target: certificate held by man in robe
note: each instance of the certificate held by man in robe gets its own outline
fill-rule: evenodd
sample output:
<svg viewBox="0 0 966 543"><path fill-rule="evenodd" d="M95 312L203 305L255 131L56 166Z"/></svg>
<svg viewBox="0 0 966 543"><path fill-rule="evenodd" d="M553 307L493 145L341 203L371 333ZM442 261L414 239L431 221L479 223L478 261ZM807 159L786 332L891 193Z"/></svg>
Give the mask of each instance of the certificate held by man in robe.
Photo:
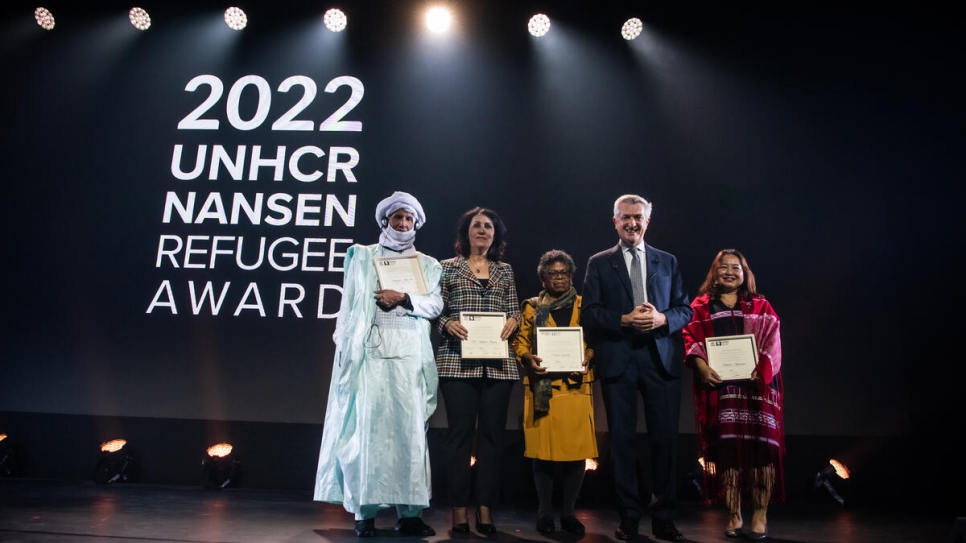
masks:
<svg viewBox="0 0 966 543"><path fill-rule="evenodd" d="M723 381L736 380L749 380L757 364L757 348L754 336L750 334L741 335L710 337L706 339L706 348L709 367L715 371Z"/></svg>
<svg viewBox="0 0 966 543"><path fill-rule="evenodd" d="M410 294L428 294L427 285L417 254L396 256L375 257L375 265L381 289L393 290Z"/></svg>
<svg viewBox="0 0 966 543"><path fill-rule="evenodd" d="M583 372L584 347L582 327L536 327L536 338L537 354L542 360L541 365L550 372Z"/></svg>
<svg viewBox="0 0 966 543"><path fill-rule="evenodd" d="M467 338L461 342L461 357L465 359L504 359L509 357L509 351L508 340L502 339L501 334L506 322L506 314L501 312L460 312L460 322L467 331Z"/></svg>

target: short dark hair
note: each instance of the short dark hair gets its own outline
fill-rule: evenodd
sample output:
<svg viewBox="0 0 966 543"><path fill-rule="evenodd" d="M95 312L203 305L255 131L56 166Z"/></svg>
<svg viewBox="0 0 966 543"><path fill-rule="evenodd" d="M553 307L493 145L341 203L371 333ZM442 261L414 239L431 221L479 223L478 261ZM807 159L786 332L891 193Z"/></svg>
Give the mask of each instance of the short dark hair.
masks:
<svg viewBox="0 0 966 543"><path fill-rule="evenodd" d="M499 216L495 211L481 207L476 207L464 213L457 222L457 237L454 246L457 255L465 257L468 257L470 253L470 246L468 230L473 218L479 214L483 214L491 220L494 226L494 234L493 241L487 252L487 258L494 261L499 261L502 257L505 251L506 243L505 239L507 230L503 222Z"/></svg>
<svg viewBox="0 0 966 543"><path fill-rule="evenodd" d="M567 266L567 270L572 277L576 270L575 263L571 256L565 252L561 250L554 249L546 252L540 258L537 268L538 277L544 278L550 266L557 263L562 263Z"/></svg>
<svg viewBox="0 0 966 543"><path fill-rule="evenodd" d="M743 283L738 287L738 295L740 299L748 300L763 296L757 291L755 277L743 254L735 249L727 248L720 250L713 261L705 279L699 290L698 295L706 294L712 299L716 299L719 295L715 281L715 274L724 257L729 255L736 256L739 260L742 268L744 279Z"/></svg>

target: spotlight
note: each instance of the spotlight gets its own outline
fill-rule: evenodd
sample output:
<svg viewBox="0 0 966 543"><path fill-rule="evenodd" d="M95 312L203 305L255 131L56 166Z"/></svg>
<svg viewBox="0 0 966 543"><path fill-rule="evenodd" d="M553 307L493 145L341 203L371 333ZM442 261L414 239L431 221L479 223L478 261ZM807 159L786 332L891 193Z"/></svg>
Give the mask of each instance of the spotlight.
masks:
<svg viewBox="0 0 966 543"><path fill-rule="evenodd" d="M550 18L544 14L536 14L529 20L528 27L530 34L536 37L541 37L548 33L550 29Z"/></svg>
<svg viewBox="0 0 966 543"><path fill-rule="evenodd" d="M428 10L426 17L426 25L432 32L441 33L445 31L449 28L452 21L452 15L448 9L440 7L435 7Z"/></svg>
<svg viewBox="0 0 966 543"><path fill-rule="evenodd" d="M151 24L151 20L149 14L143 9L139 7L133 7L129 13L129 19L133 26L139 30L147 30Z"/></svg>
<svg viewBox="0 0 966 543"><path fill-rule="evenodd" d="M235 457L232 445L223 442L212 446L207 449L207 457L202 461L203 469L203 487L209 489L224 488L230 485L235 477L240 461Z"/></svg>
<svg viewBox="0 0 966 543"><path fill-rule="evenodd" d="M0 433L0 478L13 476L17 470L16 467L16 459L11 441L6 434Z"/></svg>
<svg viewBox="0 0 966 543"><path fill-rule="evenodd" d="M587 458L589 459L585 459L585 472L592 471L596 471L599 466L598 460L591 458Z"/></svg>
<svg viewBox="0 0 966 543"><path fill-rule="evenodd" d="M130 479L135 457L132 450L124 439L114 439L101 444L100 449L99 459L95 467L93 479L96 484L110 484L119 480L123 482Z"/></svg>
<svg viewBox="0 0 966 543"><path fill-rule="evenodd" d="M815 476L814 484L816 489L823 486L833 498L841 504L844 504L844 500L836 491L832 485L830 478L833 473L842 479L847 479L851 476L849 470L840 462L834 459L831 459L828 466L819 471Z"/></svg>
<svg viewBox="0 0 966 543"><path fill-rule="evenodd" d="M323 20L326 27L333 32L340 32L346 28L347 24L347 18L344 12L338 9L333 8L325 12Z"/></svg>
<svg viewBox="0 0 966 543"><path fill-rule="evenodd" d="M52 30L56 24L53 16L50 11L43 7L37 7L35 10L35 19L38 25L47 30Z"/></svg>
<svg viewBox="0 0 966 543"><path fill-rule="evenodd" d="M245 13L241 8L235 7L230 7L225 11L224 18L228 27L234 30L243 30L247 25L247 17Z"/></svg>
<svg viewBox="0 0 966 543"><path fill-rule="evenodd" d="M708 472L712 477L714 473L714 463L705 461L704 457L699 457L697 463L687 476L688 482L692 488L696 491L697 496L703 496L703 488L702 484L704 477L704 472Z"/></svg>
<svg viewBox="0 0 966 543"><path fill-rule="evenodd" d="M635 39L641 34L643 27L642 21L638 18L631 18L626 21L622 27L621 34L624 39L629 41Z"/></svg>

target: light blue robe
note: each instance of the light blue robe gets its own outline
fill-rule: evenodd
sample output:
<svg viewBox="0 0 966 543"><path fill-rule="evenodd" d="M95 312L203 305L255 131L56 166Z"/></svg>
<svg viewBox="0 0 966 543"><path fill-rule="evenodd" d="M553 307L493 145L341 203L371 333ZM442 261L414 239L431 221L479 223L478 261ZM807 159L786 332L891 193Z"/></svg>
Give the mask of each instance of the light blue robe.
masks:
<svg viewBox="0 0 966 543"><path fill-rule="evenodd" d="M314 500L340 504L359 518L360 509L396 505L408 505L415 508L428 508L431 495L431 475L426 436L428 420L436 409L438 377L430 336L430 320L438 316L443 306L439 284L441 269L439 261L417 252L430 294L410 294L411 311L399 306L393 309L397 315L385 318L375 303L374 291L380 289L373 257L399 255L376 244L371 246L354 245L347 251L341 307L333 338L336 346L314 495Z"/></svg>

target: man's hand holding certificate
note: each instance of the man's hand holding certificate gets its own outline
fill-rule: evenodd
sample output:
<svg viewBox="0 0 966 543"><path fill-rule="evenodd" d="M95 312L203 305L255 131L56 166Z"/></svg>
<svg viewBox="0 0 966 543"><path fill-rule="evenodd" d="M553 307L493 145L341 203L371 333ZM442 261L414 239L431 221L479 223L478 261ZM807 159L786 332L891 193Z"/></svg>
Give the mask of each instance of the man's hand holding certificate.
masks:
<svg viewBox="0 0 966 543"><path fill-rule="evenodd" d="M399 256L379 257L375 258L375 264L380 286L384 290L392 290L403 293L414 294L427 294L428 290L421 266L417 254Z"/></svg>

